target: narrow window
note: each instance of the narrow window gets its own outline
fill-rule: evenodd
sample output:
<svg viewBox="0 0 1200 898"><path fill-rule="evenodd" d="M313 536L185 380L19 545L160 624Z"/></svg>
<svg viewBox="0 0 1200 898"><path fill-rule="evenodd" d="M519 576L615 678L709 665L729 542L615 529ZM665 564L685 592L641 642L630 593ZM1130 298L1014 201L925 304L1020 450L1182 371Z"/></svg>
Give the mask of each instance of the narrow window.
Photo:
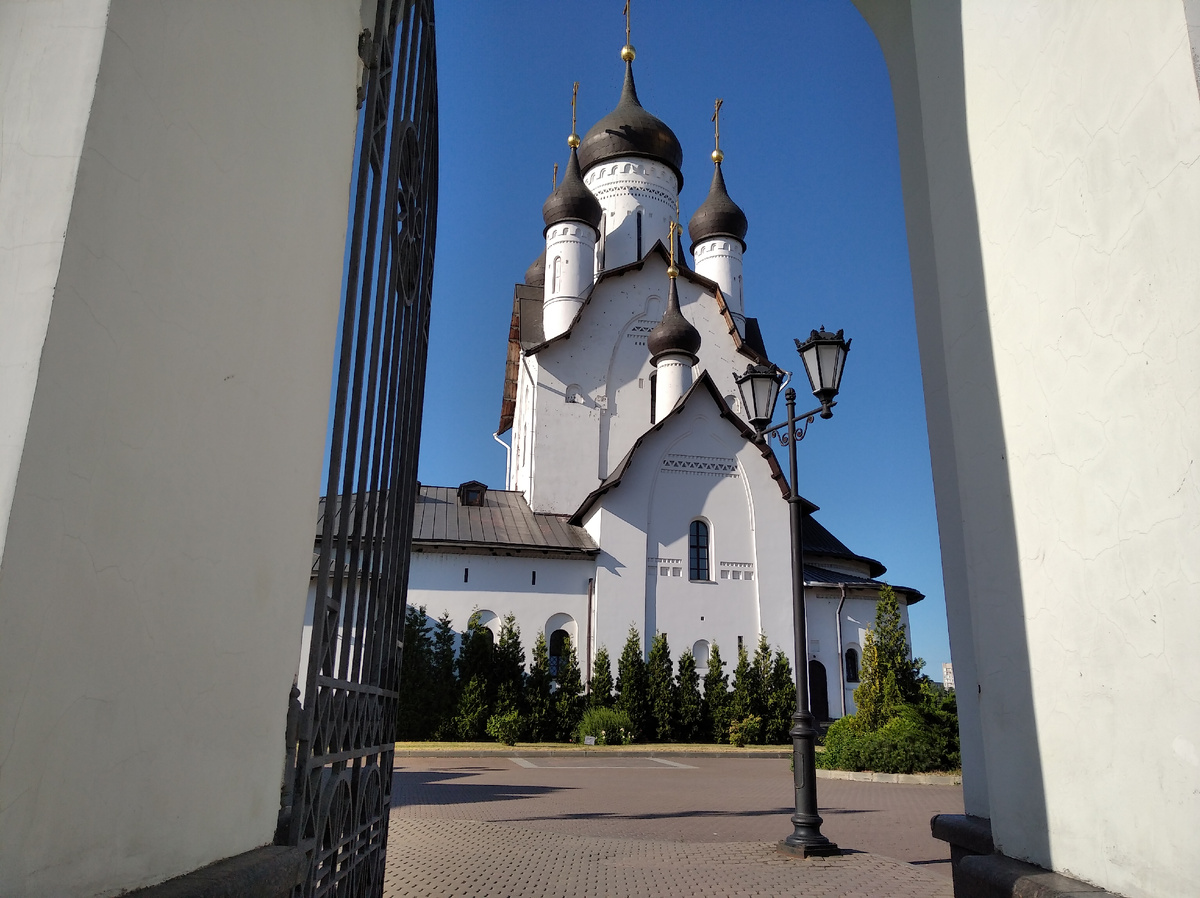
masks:
<svg viewBox="0 0 1200 898"><path fill-rule="evenodd" d="M657 373L655 372L650 374L650 424L656 423L656 387Z"/></svg>
<svg viewBox="0 0 1200 898"><path fill-rule="evenodd" d="M553 264L552 275L552 293L556 294L560 291L561 281L561 267L562 261L561 257L555 257Z"/></svg>
<svg viewBox="0 0 1200 898"><path fill-rule="evenodd" d="M463 582L466 583L469 581L469 568L464 567L464 575Z"/></svg>
<svg viewBox="0 0 1200 898"><path fill-rule="evenodd" d="M744 649L744 645L743 636L739 635L737 638L739 656Z"/></svg>
<svg viewBox="0 0 1200 898"><path fill-rule="evenodd" d="M536 585L536 570L532 571L531 585Z"/></svg>
<svg viewBox="0 0 1200 898"><path fill-rule="evenodd" d="M642 257L643 235L643 214L641 210L636 211L636 256L639 261Z"/></svg>
<svg viewBox="0 0 1200 898"><path fill-rule="evenodd" d="M565 670L568 658L569 635L563 630L559 629L552 633L549 645L549 674L552 679L557 679Z"/></svg>
<svg viewBox="0 0 1200 898"><path fill-rule="evenodd" d="M859 682L859 658L858 653L855 649L851 648L846 650L845 663L847 682L854 683Z"/></svg>
<svg viewBox="0 0 1200 898"><path fill-rule="evenodd" d="M705 522L697 520L691 522L689 532L689 578L693 581L709 581L709 528Z"/></svg>

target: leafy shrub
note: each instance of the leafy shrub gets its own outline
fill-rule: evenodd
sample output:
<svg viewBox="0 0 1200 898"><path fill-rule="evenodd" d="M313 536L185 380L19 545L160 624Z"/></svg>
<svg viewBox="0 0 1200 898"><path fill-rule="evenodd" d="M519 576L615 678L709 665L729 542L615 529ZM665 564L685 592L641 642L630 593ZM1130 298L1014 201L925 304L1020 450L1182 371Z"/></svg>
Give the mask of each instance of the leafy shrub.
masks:
<svg viewBox="0 0 1200 898"><path fill-rule="evenodd" d="M817 755L817 765L824 768L910 774L946 769L956 760L950 757L946 741L936 729L928 724L918 710L909 705L876 731L866 731L853 715L834 721L825 737L825 751Z"/></svg>
<svg viewBox="0 0 1200 898"><path fill-rule="evenodd" d="M738 721L731 723L729 729L729 743L740 748L748 744L757 743L762 727L762 718L757 715L750 715Z"/></svg>
<svg viewBox="0 0 1200 898"><path fill-rule="evenodd" d="M494 714L488 719L486 726L486 733L499 742L511 746L516 744L523 725L519 712L514 708L510 708L507 712Z"/></svg>
<svg viewBox="0 0 1200 898"><path fill-rule="evenodd" d="M582 742L586 736L595 736L597 745L611 745L628 744L633 741L633 733L629 716L623 711L617 709L602 707L594 707L586 710L576 731L577 741Z"/></svg>

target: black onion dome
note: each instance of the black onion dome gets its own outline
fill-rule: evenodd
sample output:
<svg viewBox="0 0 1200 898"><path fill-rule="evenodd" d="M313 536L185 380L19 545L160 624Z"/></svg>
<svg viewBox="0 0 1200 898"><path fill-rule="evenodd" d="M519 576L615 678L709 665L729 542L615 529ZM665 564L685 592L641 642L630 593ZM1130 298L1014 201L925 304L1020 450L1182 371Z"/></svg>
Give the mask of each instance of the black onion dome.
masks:
<svg viewBox="0 0 1200 898"><path fill-rule="evenodd" d="M541 253L527 269L524 278L524 283L529 286L540 287L544 286L545 280L545 271L546 253L544 248Z"/></svg>
<svg viewBox="0 0 1200 898"><path fill-rule="evenodd" d="M582 221L598 231L603 213L599 202L583 182L577 150L573 147L563 180L555 189L544 203L542 213L546 227L568 220Z"/></svg>
<svg viewBox="0 0 1200 898"><path fill-rule="evenodd" d="M681 313L675 279L671 277L667 307L661 321L648 335L647 344L653 362L666 353L685 353L695 357L701 344L701 336L695 327L689 323Z"/></svg>
<svg viewBox="0 0 1200 898"><path fill-rule="evenodd" d="M683 185L682 165L683 155L680 143L669 127L642 107L637 97L632 70L632 61L627 61L625 79L620 99L615 109L596 123L584 136L580 149L581 162L585 171L608 159L631 156L648 158L667 164L676 175L679 188Z"/></svg>
<svg viewBox="0 0 1200 898"><path fill-rule="evenodd" d="M700 242L715 236L727 236L739 241L745 250L744 239L748 229L748 223L745 213L728 195L722 173L721 164L717 162L709 194L689 221L689 235L692 240L692 251Z"/></svg>

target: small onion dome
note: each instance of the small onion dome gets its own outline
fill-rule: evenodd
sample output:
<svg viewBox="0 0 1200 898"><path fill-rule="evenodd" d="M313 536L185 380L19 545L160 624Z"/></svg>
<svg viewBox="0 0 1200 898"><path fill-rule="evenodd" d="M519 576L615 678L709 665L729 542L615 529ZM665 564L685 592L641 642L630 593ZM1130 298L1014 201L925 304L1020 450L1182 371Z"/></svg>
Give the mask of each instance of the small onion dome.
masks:
<svg viewBox="0 0 1200 898"><path fill-rule="evenodd" d="M637 97L632 70L632 59L627 59L625 79L620 99L615 109L596 123L586 134L580 147L581 161L585 171L608 159L631 156L648 158L666 164L676 175L679 188L683 185L682 167L683 155L680 143L669 127L642 107Z"/></svg>
<svg viewBox="0 0 1200 898"><path fill-rule="evenodd" d="M707 197L694 214L689 223L689 235L692 240L692 251L702 241L717 236L726 236L738 240L744 250L748 223L745 213L729 196L724 181L720 161L715 166L712 183Z"/></svg>
<svg viewBox="0 0 1200 898"><path fill-rule="evenodd" d="M682 353L691 356L694 364L696 360L696 354L701 344L701 337L697 329L681 314L676 284L676 279L672 276L670 283L667 308L661 321L648 335L647 344L651 354L652 362L657 363L657 359L665 354Z"/></svg>
<svg viewBox="0 0 1200 898"><path fill-rule="evenodd" d="M564 179L554 190L543 205L542 215L547 229L552 226L561 222L571 220L584 222L595 230L599 228L603 213L599 202L583 182L577 150L573 146Z"/></svg>
<svg viewBox="0 0 1200 898"><path fill-rule="evenodd" d="M529 286L540 287L544 286L545 280L545 268L546 254L544 248L541 253L527 269L524 278L524 283Z"/></svg>

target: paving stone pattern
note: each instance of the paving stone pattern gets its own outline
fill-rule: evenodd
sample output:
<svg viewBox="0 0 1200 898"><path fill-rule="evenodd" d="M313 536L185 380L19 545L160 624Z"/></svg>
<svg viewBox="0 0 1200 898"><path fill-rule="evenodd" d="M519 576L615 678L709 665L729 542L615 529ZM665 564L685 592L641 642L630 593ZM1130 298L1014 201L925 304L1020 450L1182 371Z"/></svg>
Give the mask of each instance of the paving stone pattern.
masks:
<svg viewBox="0 0 1200 898"><path fill-rule="evenodd" d="M789 831L791 774L786 759L674 758L674 766L647 758L532 758L520 761L494 758L397 758L385 896L676 895L951 896L947 846L928 835L932 813L962 813L961 787L827 781L817 783L825 833L850 852L839 858L800 860L778 855L773 844Z"/></svg>

